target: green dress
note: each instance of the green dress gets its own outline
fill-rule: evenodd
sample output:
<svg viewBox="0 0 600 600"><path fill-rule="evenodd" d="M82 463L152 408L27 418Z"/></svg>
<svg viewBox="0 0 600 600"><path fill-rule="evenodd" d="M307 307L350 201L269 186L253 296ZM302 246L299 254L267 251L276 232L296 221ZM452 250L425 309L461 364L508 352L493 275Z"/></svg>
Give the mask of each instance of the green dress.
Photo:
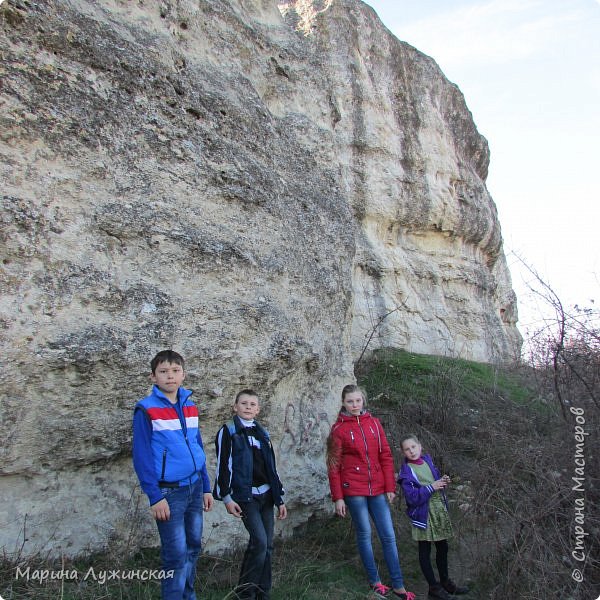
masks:
<svg viewBox="0 0 600 600"><path fill-rule="evenodd" d="M412 539L418 541L438 541L450 538L453 534L451 522L440 492L436 491L430 496L427 525L427 529L422 529L412 526ZM435 480L428 464L424 461L421 465L415 464L410 465L421 485L431 485Z"/></svg>

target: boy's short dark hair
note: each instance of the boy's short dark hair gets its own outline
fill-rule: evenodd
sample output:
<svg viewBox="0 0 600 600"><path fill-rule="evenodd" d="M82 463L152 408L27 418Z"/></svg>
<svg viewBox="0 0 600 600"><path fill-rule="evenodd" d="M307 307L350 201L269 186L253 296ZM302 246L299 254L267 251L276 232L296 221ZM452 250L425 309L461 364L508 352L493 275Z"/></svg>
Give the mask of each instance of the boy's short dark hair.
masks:
<svg viewBox="0 0 600 600"><path fill-rule="evenodd" d="M185 370L185 362L182 356L176 352L172 350L164 350L157 353L150 363L151 369L152 374L155 374L155 371L159 364L166 362L179 365Z"/></svg>
<svg viewBox="0 0 600 600"><path fill-rule="evenodd" d="M258 395L254 390L248 388L241 390L236 396L235 400L235 404L237 404L239 399L242 395L254 396L254 397L258 398Z"/></svg>

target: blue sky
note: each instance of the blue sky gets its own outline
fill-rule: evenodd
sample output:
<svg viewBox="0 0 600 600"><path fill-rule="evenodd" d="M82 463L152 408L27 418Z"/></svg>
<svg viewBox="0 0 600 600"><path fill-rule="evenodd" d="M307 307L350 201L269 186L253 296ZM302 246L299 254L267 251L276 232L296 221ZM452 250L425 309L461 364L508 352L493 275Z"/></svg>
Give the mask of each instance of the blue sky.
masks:
<svg viewBox="0 0 600 600"><path fill-rule="evenodd" d="M465 97L479 131L487 138L492 153L487 186L498 207L506 252L519 302L520 328L524 332L535 327L542 309L527 288L528 275L511 253L516 252L535 268L557 292L565 304L590 305L590 299L600 303L600 110L600 0L454 0L367 0L387 27L398 37L434 58L448 78L459 86Z"/></svg>

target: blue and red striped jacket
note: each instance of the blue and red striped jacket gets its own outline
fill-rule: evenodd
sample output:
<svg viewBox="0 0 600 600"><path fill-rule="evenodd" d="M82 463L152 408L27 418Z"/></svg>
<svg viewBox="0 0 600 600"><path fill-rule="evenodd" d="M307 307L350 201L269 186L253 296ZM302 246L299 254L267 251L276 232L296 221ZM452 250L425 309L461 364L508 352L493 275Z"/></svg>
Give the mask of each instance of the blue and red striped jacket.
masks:
<svg viewBox="0 0 600 600"><path fill-rule="evenodd" d="M177 401L174 405L155 384L150 395L135 404L133 422L133 463L143 491L147 494L151 506L162 499L161 485L171 487L176 484L183 485L193 483L202 477L203 492L210 492L211 488L206 465L206 460L198 422L198 409L191 399L192 391L179 387Z"/></svg>

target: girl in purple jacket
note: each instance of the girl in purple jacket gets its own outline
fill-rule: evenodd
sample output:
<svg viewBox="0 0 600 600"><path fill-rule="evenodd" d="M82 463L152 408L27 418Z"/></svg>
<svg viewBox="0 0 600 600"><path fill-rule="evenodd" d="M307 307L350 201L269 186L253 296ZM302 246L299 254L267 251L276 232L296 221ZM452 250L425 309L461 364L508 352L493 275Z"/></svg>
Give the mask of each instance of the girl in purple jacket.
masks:
<svg viewBox="0 0 600 600"><path fill-rule="evenodd" d="M401 447L405 460L398 477L398 482L402 487L407 505L407 513L413 525L412 536L418 543L420 567L429 585L429 597L444 600L450 599L452 595L468 593L468 589L455 584L448 576L448 540L452 535L452 528L449 516L445 489L451 481L448 475L441 475L428 454L422 455L422 447L416 436L412 434L402 438ZM436 563L440 581L436 579L431 562L431 547L432 541L436 547Z"/></svg>

